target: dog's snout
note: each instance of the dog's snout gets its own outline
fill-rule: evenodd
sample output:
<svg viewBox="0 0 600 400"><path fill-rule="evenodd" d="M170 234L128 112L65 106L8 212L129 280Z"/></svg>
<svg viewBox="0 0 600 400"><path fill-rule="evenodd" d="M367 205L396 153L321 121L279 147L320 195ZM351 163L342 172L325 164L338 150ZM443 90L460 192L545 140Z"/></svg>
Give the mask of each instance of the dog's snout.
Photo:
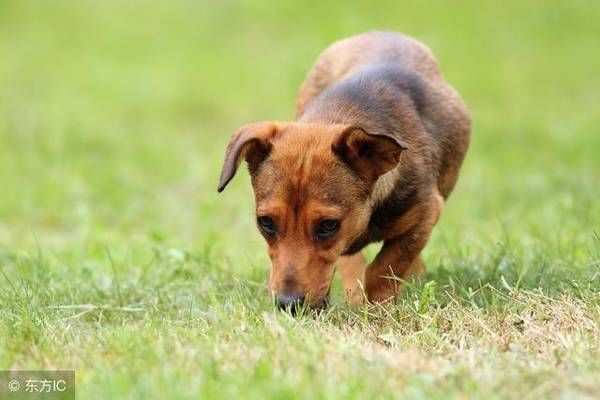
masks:
<svg viewBox="0 0 600 400"><path fill-rule="evenodd" d="M289 310L292 314L296 314L299 309L303 306L305 300L305 296L301 294L295 293L280 293L277 297L278 304L280 309L285 310Z"/></svg>

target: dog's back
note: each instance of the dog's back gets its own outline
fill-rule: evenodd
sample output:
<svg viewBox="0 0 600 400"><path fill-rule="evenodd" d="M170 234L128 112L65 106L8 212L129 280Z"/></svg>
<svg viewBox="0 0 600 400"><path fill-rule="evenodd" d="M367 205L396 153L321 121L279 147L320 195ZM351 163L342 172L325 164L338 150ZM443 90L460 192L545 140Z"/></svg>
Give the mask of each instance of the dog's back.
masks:
<svg viewBox="0 0 600 400"><path fill-rule="evenodd" d="M309 102L325 88L333 83L341 80L367 65L382 64L394 64L416 72L429 80L438 80L442 78L437 62L429 49L424 45L414 39L397 33L376 31L365 33L335 42L322 52L301 87L296 106L297 116L301 115Z"/></svg>
<svg viewBox="0 0 600 400"><path fill-rule="evenodd" d="M441 195L446 198L454 187L462 161L468 147L470 131L470 118L467 108L458 94L443 78L435 58L427 47L416 40L400 34L388 32L370 32L336 42L322 53L301 87L297 100L296 113L299 120L316 120L324 118L330 122L369 123L398 130L398 134L426 159L412 161L430 165ZM344 118L353 115L357 121L337 121L335 114L346 108ZM419 124L427 134L419 138L415 124Z"/></svg>

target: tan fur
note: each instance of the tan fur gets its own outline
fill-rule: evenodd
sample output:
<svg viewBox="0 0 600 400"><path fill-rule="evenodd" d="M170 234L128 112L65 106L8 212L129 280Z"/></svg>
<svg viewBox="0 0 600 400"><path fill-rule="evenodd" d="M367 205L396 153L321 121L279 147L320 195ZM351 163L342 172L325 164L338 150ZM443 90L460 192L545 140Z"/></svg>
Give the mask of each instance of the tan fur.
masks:
<svg viewBox="0 0 600 400"><path fill-rule="evenodd" d="M355 254L350 256L343 256L338 259L338 263L345 296L348 302L353 305L357 305L362 303L364 298L363 292L364 284L364 277L366 266L366 262L361 252Z"/></svg>
<svg viewBox="0 0 600 400"><path fill-rule="evenodd" d="M455 90L444 81L435 58L426 46L404 35L387 32L370 32L334 43L321 54L300 89L296 106L297 121L293 122L265 122L244 126L232 139L228 148L219 186L221 191L233 176L241 158L248 162L257 206L257 216L270 219L276 228L275 235L261 230L268 244L272 267L269 282L270 294L294 293L304 296L311 305L321 304L327 298L335 264L339 266L349 302L360 303L359 287L364 286L369 301L386 301L398 293L400 280L425 272L421 252L441 214L444 203L456 183L459 169L468 147L470 132L470 117L465 105ZM361 248L372 241L384 241L381 251L365 271ZM318 239L317 233L325 220L339 221L339 230L326 239Z"/></svg>

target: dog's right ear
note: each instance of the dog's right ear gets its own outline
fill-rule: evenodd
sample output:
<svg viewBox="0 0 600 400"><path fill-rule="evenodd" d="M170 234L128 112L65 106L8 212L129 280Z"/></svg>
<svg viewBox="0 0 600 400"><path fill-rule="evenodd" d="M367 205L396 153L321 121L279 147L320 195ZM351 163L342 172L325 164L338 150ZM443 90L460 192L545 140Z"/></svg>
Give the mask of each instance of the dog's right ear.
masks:
<svg viewBox="0 0 600 400"><path fill-rule="evenodd" d="M373 182L380 176L394 168L398 165L401 153L408 148L407 144L394 135L384 133L380 134L375 134L369 133L359 126L347 126L339 135L332 145L332 151L359 172L367 179Z"/></svg>
<svg viewBox="0 0 600 400"><path fill-rule="evenodd" d="M270 151L272 146L270 141L279 130L279 124L272 122L258 122L243 126L233 135L228 144L218 186L218 192L222 192L229 182L234 176L243 157L248 164L249 168L251 174L255 172L261 162L266 158Z"/></svg>

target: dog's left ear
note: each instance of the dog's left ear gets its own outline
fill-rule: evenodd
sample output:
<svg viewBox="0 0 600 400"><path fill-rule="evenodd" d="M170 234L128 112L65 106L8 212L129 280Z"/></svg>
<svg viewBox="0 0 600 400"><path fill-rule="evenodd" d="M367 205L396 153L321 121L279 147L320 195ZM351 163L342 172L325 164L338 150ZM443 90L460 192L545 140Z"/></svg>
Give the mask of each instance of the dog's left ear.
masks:
<svg viewBox="0 0 600 400"><path fill-rule="evenodd" d="M357 170L367 179L374 181L381 175L396 167L400 159L401 152L409 147L402 141L394 136L386 134L372 134L357 126L350 126L343 130L334 141L332 145L332 151L339 157L352 167Z"/></svg>
<svg viewBox="0 0 600 400"><path fill-rule="evenodd" d="M222 192L229 182L234 176L243 157L247 161L251 174L257 169L259 164L266 158L270 151L272 146L270 140L278 131L279 127L277 123L273 122L258 122L243 126L233 135L227 147L218 187L218 192Z"/></svg>

